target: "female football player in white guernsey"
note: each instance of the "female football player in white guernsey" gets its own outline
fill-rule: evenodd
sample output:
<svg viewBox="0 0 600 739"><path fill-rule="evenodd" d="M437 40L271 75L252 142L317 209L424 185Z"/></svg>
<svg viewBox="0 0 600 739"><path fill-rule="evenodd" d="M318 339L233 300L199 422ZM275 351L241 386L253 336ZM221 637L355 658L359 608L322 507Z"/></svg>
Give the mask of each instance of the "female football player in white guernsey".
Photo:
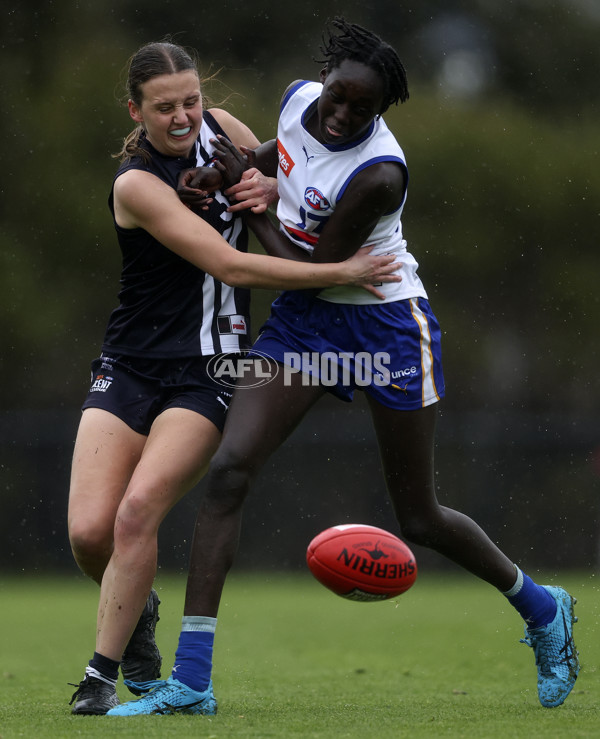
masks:
<svg viewBox="0 0 600 739"><path fill-rule="evenodd" d="M535 649L539 699L544 706L560 705L571 690L580 667L572 640L573 598L561 588L537 585L507 558L472 519L437 502L433 457L437 405L444 392L440 347L440 330L402 234L401 215L407 192L407 170L404 154L381 117L392 103L408 99L405 72L394 50L373 33L337 18L338 36L330 32L322 50L326 59L319 82L294 81L283 95L276 141L259 147L252 159L263 173L278 176L280 231L256 230L264 244L296 251L295 258L316 261L344 259L367 245L375 245L375 253L394 253L402 263L402 282L382 286L383 301L356 287L283 293L273 304L270 318L262 328L253 349L276 360L282 369L262 387L250 371L234 392L221 443L209 467L207 491L200 504L193 545L183 622L173 673L169 679L145 686L150 692L142 698L112 709L108 715L131 715L157 712L212 713L217 710L211 682L212 646L222 588L237 548L243 503L254 475L273 451L287 438L309 409L328 391L348 401L357 387L365 392L378 440L386 484L402 534L410 542L434 549L502 592L526 622L526 642ZM216 147L226 170L236 153L224 141ZM233 197L247 186L243 182L227 191Z"/></svg>
<svg viewBox="0 0 600 739"><path fill-rule="evenodd" d="M159 597L151 590L156 568L158 527L171 507L199 481L218 445L231 392L216 383L206 369L211 356L225 352L239 352L250 345L248 288L308 288L398 280L394 258L371 255L329 265L303 264L247 252L247 230L240 217L227 212L228 201L218 192L195 212L178 199L176 188L180 171L211 160L211 137L228 136L234 146L258 146L258 140L246 126L222 109L203 110L200 78L195 62L182 47L168 43L145 44L132 58L128 76L129 112L137 127L126 138L109 200L123 260L119 304L110 317L99 358L92 363L92 381L81 418L74 453L69 504L69 534L74 556L83 572L101 584L96 650L72 699L74 714L102 714L118 703L115 687L121 657L123 674L133 681L159 678L161 659L153 637ZM250 221L267 217L259 213L250 215Z"/></svg>

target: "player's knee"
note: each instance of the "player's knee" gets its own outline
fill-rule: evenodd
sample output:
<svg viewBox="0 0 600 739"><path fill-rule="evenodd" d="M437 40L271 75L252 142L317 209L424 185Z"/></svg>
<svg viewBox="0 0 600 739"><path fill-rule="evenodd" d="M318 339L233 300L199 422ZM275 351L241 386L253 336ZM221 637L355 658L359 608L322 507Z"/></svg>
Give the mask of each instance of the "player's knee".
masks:
<svg viewBox="0 0 600 739"><path fill-rule="evenodd" d="M400 522L402 535L410 543L426 547L430 547L435 541L437 528L434 523L430 518L423 516L409 516Z"/></svg>
<svg viewBox="0 0 600 739"><path fill-rule="evenodd" d="M113 528L103 528L95 521L69 521L69 540L74 557L80 568L87 574L94 576L97 569L104 567L110 558L113 547Z"/></svg>
<svg viewBox="0 0 600 739"><path fill-rule="evenodd" d="M247 486L252 478L254 471L252 462L249 456L239 452L235 449L229 449L225 447L218 449L211 463L209 472L210 486L212 488L222 490L233 490Z"/></svg>
<svg viewBox="0 0 600 739"><path fill-rule="evenodd" d="M162 506L160 509L153 497L144 495L142 491L138 493L128 491L119 508L117 513L114 532L115 546L120 546L124 543L134 542L154 534L163 516Z"/></svg>
<svg viewBox="0 0 600 739"><path fill-rule="evenodd" d="M212 461L209 470L207 492L205 496L205 503L215 509L219 509L222 513L226 510L233 510L241 506L248 492L253 474L253 469L244 457L235 453L222 452L219 450Z"/></svg>

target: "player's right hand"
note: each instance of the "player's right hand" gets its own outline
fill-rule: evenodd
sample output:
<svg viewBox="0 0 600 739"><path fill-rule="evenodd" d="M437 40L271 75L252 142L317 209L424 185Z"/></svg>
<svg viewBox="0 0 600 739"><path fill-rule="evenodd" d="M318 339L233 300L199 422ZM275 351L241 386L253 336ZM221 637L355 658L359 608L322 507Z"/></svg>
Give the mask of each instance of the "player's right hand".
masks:
<svg viewBox="0 0 600 739"><path fill-rule="evenodd" d="M186 206L195 208L206 209L212 200L209 194L220 188L222 184L222 176L217 168L204 166L185 170L180 174L176 190L179 197Z"/></svg>

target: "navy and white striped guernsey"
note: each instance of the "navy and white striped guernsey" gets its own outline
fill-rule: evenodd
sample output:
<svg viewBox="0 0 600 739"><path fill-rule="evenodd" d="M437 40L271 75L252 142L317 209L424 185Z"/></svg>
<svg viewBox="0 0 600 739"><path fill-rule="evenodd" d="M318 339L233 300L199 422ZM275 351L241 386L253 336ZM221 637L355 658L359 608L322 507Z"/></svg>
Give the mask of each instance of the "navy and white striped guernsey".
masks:
<svg viewBox="0 0 600 739"><path fill-rule="evenodd" d="M120 305L111 313L102 348L102 352L139 357L166 358L212 355L223 352L238 352L250 346L249 289L233 288L217 280L174 253L141 228L123 229L114 222L122 255L121 289L118 296ZM159 153L144 136L140 143L151 155L148 163L138 156L122 162L114 179L132 168L150 172L172 187L176 187L179 174L184 169L206 164L211 158L212 150L209 139L225 133L210 113L205 110L193 157L170 157ZM238 251L247 251L248 242L247 230L239 216L227 212L227 199L217 191L208 211L198 210L197 214L211 225ZM109 206L114 218L113 192L111 188Z"/></svg>

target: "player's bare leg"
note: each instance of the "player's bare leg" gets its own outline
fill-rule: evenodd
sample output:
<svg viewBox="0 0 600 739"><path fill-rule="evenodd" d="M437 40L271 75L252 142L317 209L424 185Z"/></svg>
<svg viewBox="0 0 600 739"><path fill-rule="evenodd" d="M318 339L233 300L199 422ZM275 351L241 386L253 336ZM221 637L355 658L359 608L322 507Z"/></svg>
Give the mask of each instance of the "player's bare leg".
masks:
<svg viewBox="0 0 600 739"><path fill-rule="evenodd" d="M411 542L434 549L500 590L525 620L525 643L534 648L538 675L538 697L544 707L560 706L572 689L579 671L579 662L572 635L575 619L573 611L574 599L562 588L537 585L507 558L474 521L464 514L441 505L437 501L434 479L434 435L436 416L436 405L416 411L402 412L386 408L369 399L380 447L386 482L403 535Z"/></svg>
<svg viewBox="0 0 600 739"><path fill-rule="evenodd" d="M515 582L515 568L513 562L494 544L480 527L466 515L439 504L435 490L434 453L434 440L437 412L437 404L413 411L396 411L383 406L369 399L369 404L377 435L386 482L403 535L410 542L431 548L503 591L508 590Z"/></svg>
<svg viewBox="0 0 600 739"><path fill-rule="evenodd" d="M104 713L118 704L115 688L118 667L123 655L122 667L125 677L129 666L134 673L152 671L154 679L160 675L160 655L156 648L149 653L147 647L153 645L153 627L157 619L157 613L149 613L151 634L141 634L147 654L135 655L128 642L144 608L148 607L150 591L156 570L157 538L158 528L167 512L203 475L220 439L220 433L212 423L202 416L189 410L172 408L165 411L155 420L139 461L116 513L114 550L104 573L98 615L96 651L72 700L75 714Z"/></svg>
<svg viewBox="0 0 600 739"><path fill-rule="evenodd" d="M90 408L83 411L76 440L72 465L68 512L68 529L73 555L82 572L100 584L106 566L112 554L115 516L133 472L141 456L147 438L134 431L116 416L104 410Z"/></svg>
<svg viewBox="0 0 600 739"><path fill-rule="evenodd" d="M310 408L324 393L322 388L303 384L302 375L293 375L290 385L285 383L283 372L270 382L267 391L257 386L246 392L242 386L237 388L229 409L222 442L210 466L207 490L201 501L194 536L182 628L173 671L170 677L142 698L109 710L108 716L124 716L157 713L191 713L214 714L218 708L212 690L211 674L213 642L220 599L225 580L238 546L243 504L253 477L271 453L282 444ZM256 385L254 374L250 371L244 378L245 385Z"/></svg>
<svg viewBox="0 0 600 739"><path fill-rule="evenodd" d="M321 387L306 385L306 375L296 374L286 379L281 371L265 388L255 387L247 391L237 388L229 410L221 444L211 464L207 479L207 491L200 504L196 523L186 592L185 615L203 614L216 617L224 581L238 547L242 509L251 481L271 454L281 445L324 392ZM245 381L250 386L255 379L249 374Z"/></svg>
<svg viewBox="0 0 600 739"><path fill-rule="evenodd" d="M220 435L216 427L203 416L188 410L171 408L162 413L154 423L141 458L117 513L115 528L115 548L103 578L98 619L97 651L114 660L119 659L144 606L156 572L158 527L172 506L201 479L219 443Z"/></svg>

